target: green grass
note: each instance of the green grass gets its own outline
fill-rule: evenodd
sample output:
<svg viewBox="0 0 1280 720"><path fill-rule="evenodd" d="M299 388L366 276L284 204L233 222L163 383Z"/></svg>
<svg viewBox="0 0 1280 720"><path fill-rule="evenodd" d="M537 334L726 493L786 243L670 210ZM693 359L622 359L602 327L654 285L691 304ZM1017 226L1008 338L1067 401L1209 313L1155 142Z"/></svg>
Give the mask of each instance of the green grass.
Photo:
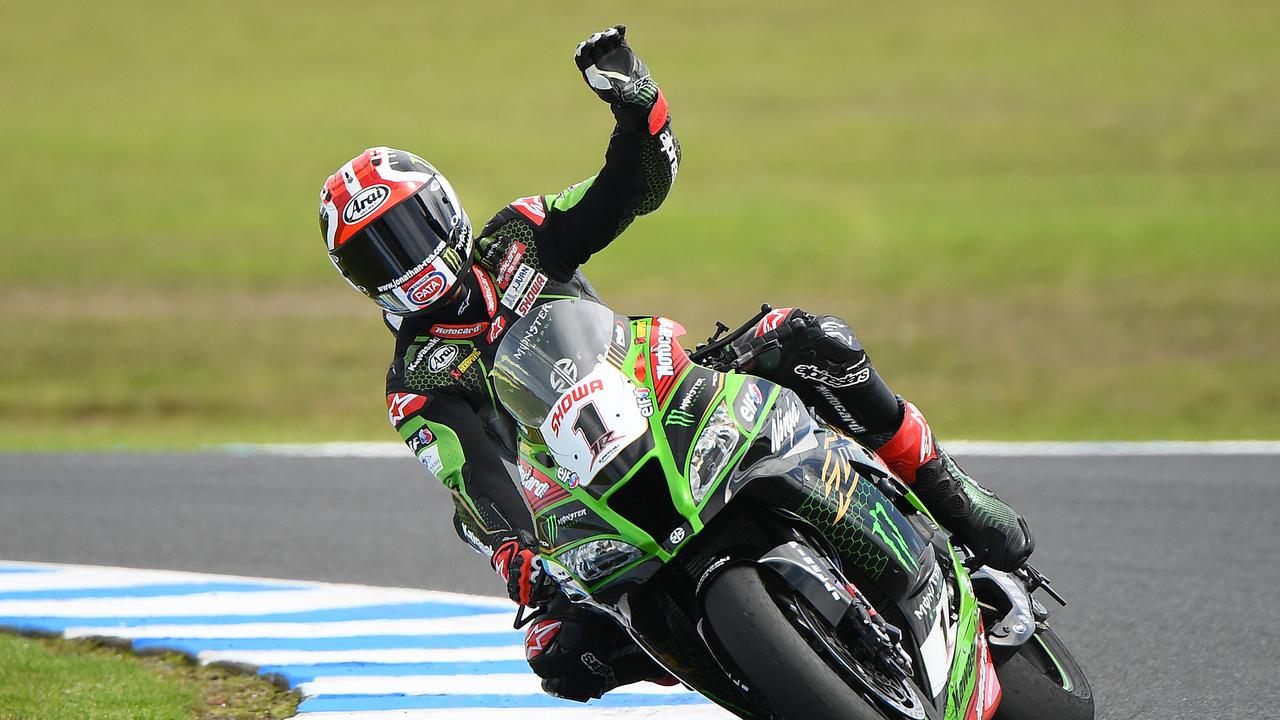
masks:
<svg viewBox="0 0 1280 720"><path fill-rule="evenodd" d="M610 124L607 111L574 75L572 46L591 30L620 21L666 91L686 159L671 198L587 266L600 291L622 312L667 312L699 334L717 318L733 323L764 301L841 314L857 328L890 385L926 410L943 436L1003 438L1280 438L1280 288L1273 278L1280 269L1280 6L1266 2L1028 4L660 2L639 8L603 2L579 9L511 3L103 3L0 1L0 139L9 171L0 175L0 448L171 447L228 441L387 439L380 389L391 347L371 304L350 292L323 257L314 216L319 182L340 163L373 143L412 148L449 174L477 225L509 198L560 188L596 171Z"/></svg>
<svg viewBox="0 0 1280 720"><path fill-rule="evenodd" d="M178 655L139 656L89 642L40 639L0 633L0 720L244 720L263 720L292 717L299 701L294 694L282 691L258 676L229 673L218 668L196 666Z"/></svg>

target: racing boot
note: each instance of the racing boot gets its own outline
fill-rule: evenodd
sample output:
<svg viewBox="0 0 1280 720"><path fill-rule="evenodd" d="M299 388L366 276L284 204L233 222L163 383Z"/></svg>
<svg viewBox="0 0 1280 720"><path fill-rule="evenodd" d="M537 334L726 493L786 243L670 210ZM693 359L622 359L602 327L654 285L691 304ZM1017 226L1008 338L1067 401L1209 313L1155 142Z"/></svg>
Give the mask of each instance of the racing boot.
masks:
<svg viewBox="0 0 1280 720"><path fill-rule="evenodd" d="M965 473L936 442L924 417L913 404L905 402L902 425L894 436L876 451L879 456L920 498L938 522L975 553L981 562L998 570L1012 571L1024 565L1034 549L1034 540L1024 519L1008 505Z"/></svg>
<svg viewBox="0 0 1280 720"><path fill-rule="evenodd" d="M678 680L648 656L621 626L603 612L585 606L572 604L562 595L558 595L549 605L547 613L527 628L525 642L526 658L532 670L541 677L544 691L559 698L582 702L600 697L616 687L646 680L666 687L678 684Z"/></svg>

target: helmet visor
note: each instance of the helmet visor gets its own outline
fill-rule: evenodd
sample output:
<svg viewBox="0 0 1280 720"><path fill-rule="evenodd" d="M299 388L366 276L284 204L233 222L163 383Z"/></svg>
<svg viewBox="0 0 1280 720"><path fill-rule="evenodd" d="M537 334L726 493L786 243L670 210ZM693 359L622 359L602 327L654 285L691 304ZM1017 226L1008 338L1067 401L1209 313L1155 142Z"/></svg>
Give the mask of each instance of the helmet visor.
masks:
<svg viewBox="0 0 1280 720"><path fill-rule="evenodd" d="M447 248L467 239L459 236L467 232L465 218L460 208L433 180L419 191L381 214L331 253L334 264L355 287L392 312L413 312L423 309L442 296L455 282L464 260L459 252L446 252Z"/></svg>

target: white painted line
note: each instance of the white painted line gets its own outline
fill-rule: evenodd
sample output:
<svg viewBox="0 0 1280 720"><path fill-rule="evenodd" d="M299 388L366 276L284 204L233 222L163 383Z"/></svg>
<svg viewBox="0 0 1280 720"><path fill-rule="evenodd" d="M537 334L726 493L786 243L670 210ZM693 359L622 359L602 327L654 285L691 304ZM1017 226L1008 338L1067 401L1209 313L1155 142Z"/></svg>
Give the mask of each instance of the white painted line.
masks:
<svg viewBox="0 0 1280 720"><path fill-rule="evenodd" d="M956 455L1009 457L1060 456L1064 457L1111 456L1251 455L1280 455L1280 441L1248 440L1218 441L1126 441L1104 442L1057 442L1043 441L1023 442L944 440L942 444ZM344 442L340 443L213 446L212 449L236 455L258 455L307 458L363 458L414 459L404 444L393 442Z"/></svg>
<svg viewBox="0 0 1280 720"><path fill-rule="evenodd" d="M245 663L259 666L272 665L306 665L340 663L400 664L438 662L478 662L520 660L525 660L524 648L519 645L506 646L459 648L408 648L369 650L297 651L289 650L234 650L202 651L196 656L200 662L207 663L227 661Z"/></svg>
<svg viewBox="0 0 1280 720"><path fill-rule="evenodd" d="M504 613L432 619L342 621L310 623L248 623L217 625L186 625L86 626L68 627L64 633L69 638L104 636L111 636L131 639L182 638L216 639L269 638L332 638L366 636L398 636L476 634L514 632L512 626L514 611Z"/></svg>
<svg viewBox="0 0 1280 720"><path fill-rule="evenodd" d="M537 709L515 708L471 708L416 710L395 710L352 712L328 712L308 713L297 716L300 720L564 720L575 720L591 718L664 718L668 720L733 720L734 716L717 706L695 705L673 707L668 705L656 707L636 707L621 709L606 709L591 707L564 707Z"/></svg>
<svg viewBox="0 0 1280 720"><path fill-rule="evenodd" d="M949 451L957 455L1004 457L1028 457L1047 456L1070 457L1159 456L1191 456L1202 455L1225 456L1256 455L1280 455L1280 441L1162 441L1140 442L1004 442L945 440L940 443Z"/></svg>
<svg viewBox="0 0 1280 720"><path fill-rule="evenodd" d="M94 568L80 572L0 573L0 592L41 591L89 588L123 588L154 584L196 584L214 582L225 582L229 578L181 572L108 568ZM268 588L284 585L296 587L306 583L287 583L280 581L251 579L247 582L259 583ZM245 580L240 577L233 580Z"/></svg>
<svg viewBox="0 0 1280 720"><path fill-rule="evenodd" d="M303 694L309 696L344 695L438 695L455 694L478 695L544 695L540 678L531 673L499 674L481 675L340 676L318 677L310 682L301 683L298 687ZM690 691L681 685L667 687L640 681L615 691L620 693L663 696L668 695L687 695Z"/></svg>
<svg viewBox="0 0 1280 720"><path fill-rule="evenodd" d="M0 616L97 617L247 616L423 602L427 601L419 591L364 588L340 587L258 592L221 592L136 598L87 598L60 600L22 600L0 601Z"/></svg>

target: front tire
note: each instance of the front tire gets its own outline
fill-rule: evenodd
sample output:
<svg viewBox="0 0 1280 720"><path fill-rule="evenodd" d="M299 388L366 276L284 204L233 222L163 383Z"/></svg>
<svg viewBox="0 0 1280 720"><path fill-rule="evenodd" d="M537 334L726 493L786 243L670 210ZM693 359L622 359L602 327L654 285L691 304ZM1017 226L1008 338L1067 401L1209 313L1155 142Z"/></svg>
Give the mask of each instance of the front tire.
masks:
<svg viewBox="0 0 1280 720"><path fill-rule="evenodd" d="M1003 695L995 716L995 720L1094 720L1095 706L1090 686L1081 668L1052 630L1043 627L1019 649L1018 653L997 668L997 673L1002 686Z"/></svg>
<svg viewBox="0 0 1280 720"><path fill-rule="evenodd" d="M751 565L737 565L721 571L710 583L703 594L705 618L716 639L729 656L726 663L740 670L748 683L768 701L774 711L785 720L882 720L883 716L877 712L836 674L803 638L780 609L764 583L758 568Z"/></svg>

